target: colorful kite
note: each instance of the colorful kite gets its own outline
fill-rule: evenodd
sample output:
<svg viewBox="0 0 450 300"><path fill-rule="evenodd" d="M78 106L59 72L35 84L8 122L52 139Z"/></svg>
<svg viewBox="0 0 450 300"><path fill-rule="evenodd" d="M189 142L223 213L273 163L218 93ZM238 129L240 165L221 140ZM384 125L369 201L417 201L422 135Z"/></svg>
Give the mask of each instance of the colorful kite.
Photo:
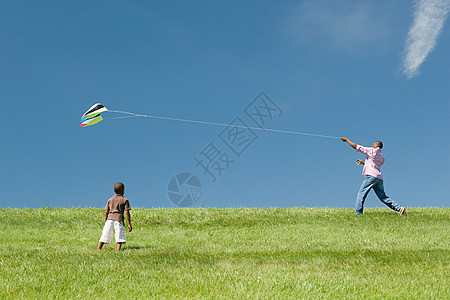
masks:
<svg viewBox="0 0 450 300"><path fill-rule="evenodd" d="M103 120L103 119L101 115L102 112L109 111L106 107L99 103L98 103L96 104L95 104L88 110L84 113L80 121L80 127L83 127L93 125Z"/></svg>

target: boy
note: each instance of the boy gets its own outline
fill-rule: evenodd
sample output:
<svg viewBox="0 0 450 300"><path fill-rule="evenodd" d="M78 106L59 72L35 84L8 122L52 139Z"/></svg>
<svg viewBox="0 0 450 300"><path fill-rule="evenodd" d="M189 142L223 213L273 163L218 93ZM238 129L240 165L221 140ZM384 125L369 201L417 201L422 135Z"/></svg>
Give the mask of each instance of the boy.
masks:
<svg viewBox="0 0 450 300"><path fill-rule="evenodd" d="M381 150L384 144L380 141L375 141L371 147L364 147L352 142L344 136L340 139L347 143L358 152L365 154L366 158L365 162L358 160L359 164L364 164L363 173L365 178L359 190L355 206L355 214L359 215L363 213L363 208L366 197L370 190L373 189L380 201L396 212L401 216L405 211L405 207L401 206L393 200L388 197L384 192L383 177L380 169L385 160Z"/></svg>
<svg viewBox="0 0 450 300"><path fill-rule="evenodd" d="M109 199L106 205L105 210L105 223L101 237L97 249L100 250L105 243L109 244L111 241L113 233L115 234L116 249L120 251L122 244L126 243L125 235L124 222L124 212L127 219L129 232L133 231L132 230L131 221L129 210L131 209L129 202L127 198L123 197L125 188L123 183L119 182L114 185L115 195Z"/></svg>

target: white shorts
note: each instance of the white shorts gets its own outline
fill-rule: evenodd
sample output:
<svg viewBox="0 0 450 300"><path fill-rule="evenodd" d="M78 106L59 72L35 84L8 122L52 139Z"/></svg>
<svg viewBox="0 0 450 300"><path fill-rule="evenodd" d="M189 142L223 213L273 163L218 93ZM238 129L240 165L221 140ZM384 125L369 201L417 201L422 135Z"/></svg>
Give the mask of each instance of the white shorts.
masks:
<svg viewBox="0 0 450 300"><path fill-rule="evenodd" d="M118 221L112 220L107 220L105 223L103 230L102 235L99 241L108 244L111 242L112 236L114 232L115 234L115 242L118 243L126 243L124 225Z"/></svg>

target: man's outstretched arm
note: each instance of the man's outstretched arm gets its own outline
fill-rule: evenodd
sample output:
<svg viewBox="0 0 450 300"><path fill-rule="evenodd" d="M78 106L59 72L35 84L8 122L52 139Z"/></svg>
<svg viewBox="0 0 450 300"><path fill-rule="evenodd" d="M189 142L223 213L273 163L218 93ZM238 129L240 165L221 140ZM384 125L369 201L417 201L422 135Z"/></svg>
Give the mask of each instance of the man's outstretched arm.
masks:
<svg viewBox="0 0 450 300"><path fill-rule="evenodd" d="M341 139L343 142L347 142L351 147L355 149L357 148L357 144L356 144L352 142L347 138L345 137L341 137Z"/></svg>

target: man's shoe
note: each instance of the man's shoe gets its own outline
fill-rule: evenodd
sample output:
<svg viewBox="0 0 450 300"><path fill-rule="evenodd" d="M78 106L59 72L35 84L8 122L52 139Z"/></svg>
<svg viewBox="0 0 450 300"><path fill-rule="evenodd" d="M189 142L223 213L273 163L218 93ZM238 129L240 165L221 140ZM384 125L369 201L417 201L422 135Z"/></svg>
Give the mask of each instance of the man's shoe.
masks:
<svg viewBox="0 0 450 300"><path fill-rule="evenodd" d="M405 207L401 207L398 212L397 212L399 216L404 214L405 210Z"/></svg>

